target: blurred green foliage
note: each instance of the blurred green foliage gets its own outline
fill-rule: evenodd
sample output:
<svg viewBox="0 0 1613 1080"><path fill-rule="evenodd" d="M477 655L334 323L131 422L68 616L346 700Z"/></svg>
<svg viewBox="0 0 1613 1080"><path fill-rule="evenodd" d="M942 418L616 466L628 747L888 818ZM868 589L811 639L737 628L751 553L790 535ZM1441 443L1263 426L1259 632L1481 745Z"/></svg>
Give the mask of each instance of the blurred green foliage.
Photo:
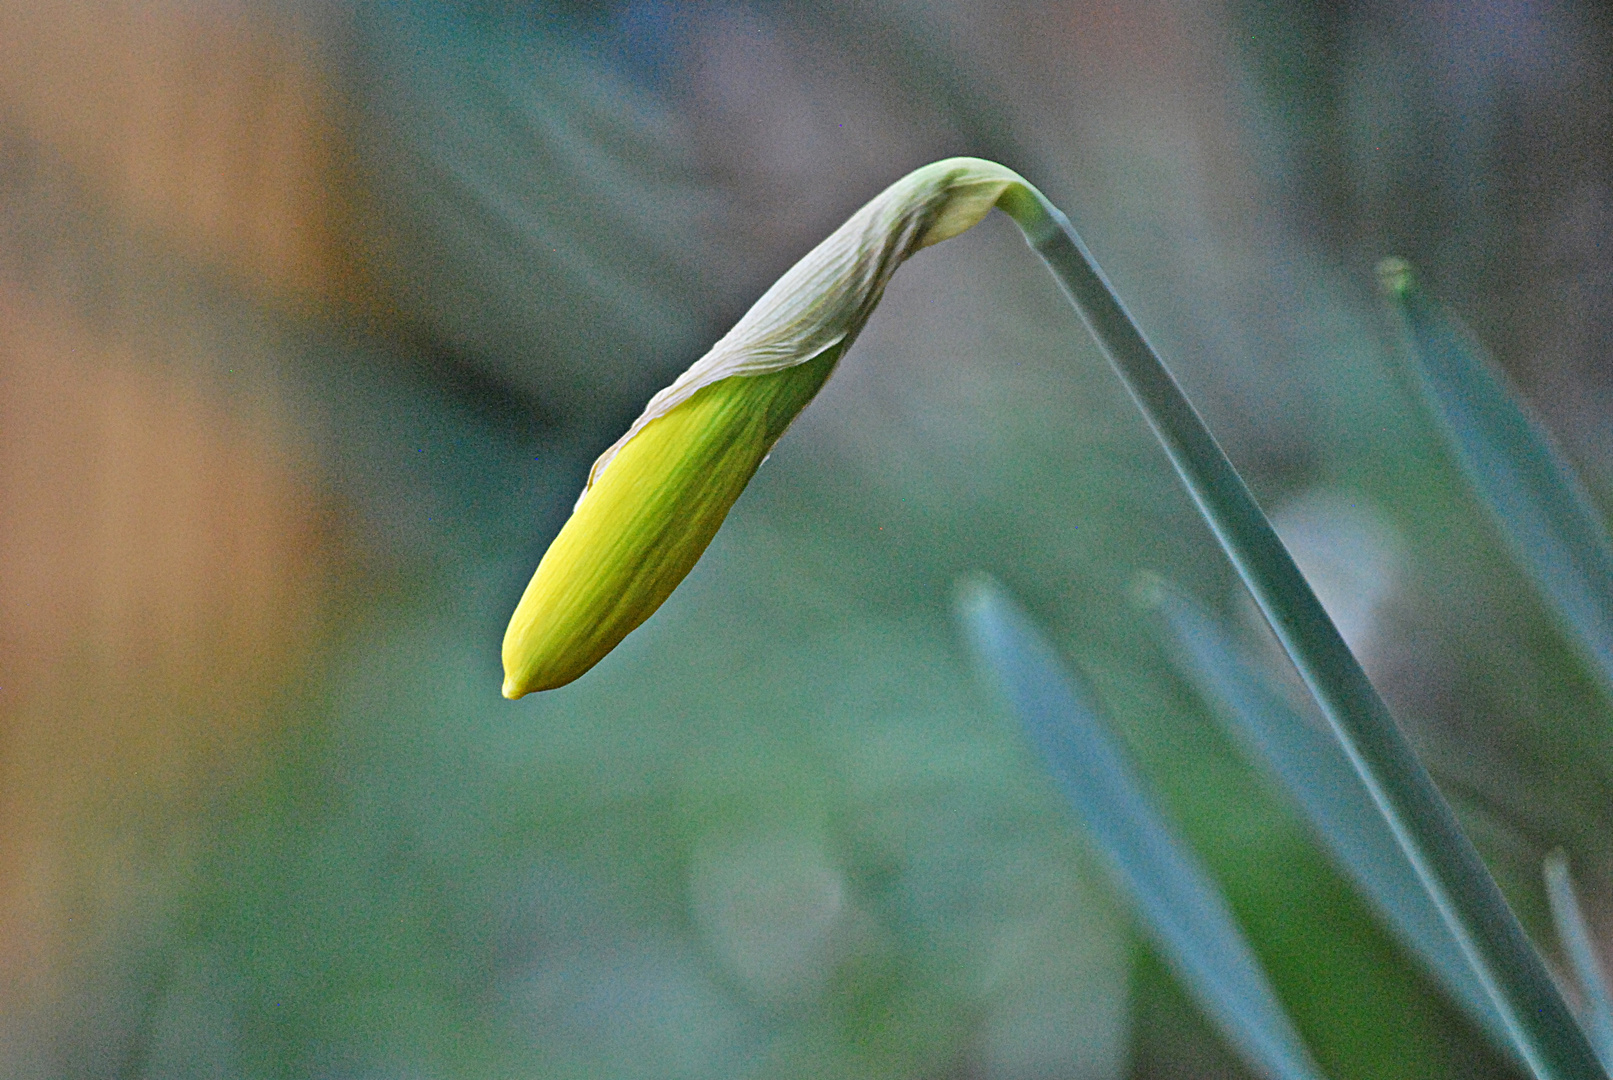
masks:
<svg viewBox="0 0 1613 1080"><path fill-rule="evenodd" d="M945 3L452 5L421 1L337 14L331 35L356 103L352 134L373 261L399 298L401 331L274 311L155 255L90 223L46 246L73 255L26 271L31 288L68 278L100 319L199 344L196 379L272 385L349 546L328 567L333 612L309 669L277 689L249 763L211 781L206 812L147 853L154 896L107 900L153 914L132 931L108 915L84 934L94 955L0 1059L9 1075L425 1077L1158 1077L1243 1074L1131 933L1123 906L1010 719L977 684L949 616L955 578L982 569L1004 580L1090 675L1130 753L1214 875L1329 1077L1513 1076L1401 952L1258 767L1245 760L1173 667L1130 597L1137 572L1155 569L1244 620L1231 577L1139 418L1024 245L1002 221L913 260L829 386L763 468L703 561L663 610L579 684L512 705L499 698L498 644L508 613L598 450L802 251L888 180L931 157L989 150L1067 208L1270 510L1323 488L1386 523L1407 556L1356 646L1539 940L1549 943L1539 859L1558 843L1572 851L1595 923L1609 884L1609 707L1508 555L1399 371L1367 268L1389 250L1413 256L1491 342L1605 499L1610 388L1589 359L1606 336L1608 162L1578 143L1606 119L1608 26L1590 7L1495 4L1403 12L1250 2L1221 15L1180 5L1009 5L993 14ZM153 818L108 796L108 833ZM1540 302L1540 267L1563 287Z"/></svg>

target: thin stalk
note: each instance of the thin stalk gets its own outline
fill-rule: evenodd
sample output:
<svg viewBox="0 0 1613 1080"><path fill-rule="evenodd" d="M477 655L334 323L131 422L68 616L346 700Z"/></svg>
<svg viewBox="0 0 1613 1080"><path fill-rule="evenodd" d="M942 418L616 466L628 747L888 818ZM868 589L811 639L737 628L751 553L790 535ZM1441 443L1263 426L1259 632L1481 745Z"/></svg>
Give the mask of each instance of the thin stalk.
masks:
<svg viewBox="0 0 1613 1080"><path fill-rule="evenodd" d="M1538 1080L1607 1080L1596 1055L1487 868L1248 489L1154 349L1148 343L1063 213L1033 192L1017 192L998 203L1017 221L1031 247L1045 261L1148 421L1196 503L1328 719L1350 759L1503 1018L1522 1055Z"/></svg>
<svg viewBox="0 0 1613 1080"><path fill-rule="evenodd" d="M1242 651L1221 625L1190 598L1161 579L1154 578L1143 585L1144 602L1157 609L1173 643L1179 669L1216 708L1234 738L1276 774L1341 865L1401 939L1504 1053L1519 1061L1513 1037L1454 936L1335 737L1298 710L1265 676L1264 665Z"/></svg>

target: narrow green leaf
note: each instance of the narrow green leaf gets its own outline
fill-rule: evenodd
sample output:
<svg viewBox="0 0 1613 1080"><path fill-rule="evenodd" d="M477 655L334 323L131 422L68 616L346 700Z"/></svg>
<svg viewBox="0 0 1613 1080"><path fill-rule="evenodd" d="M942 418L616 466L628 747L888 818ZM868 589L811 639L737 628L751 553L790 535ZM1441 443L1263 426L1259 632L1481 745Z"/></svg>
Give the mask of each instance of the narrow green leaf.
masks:
<svg viewBox="0 0 1613 1080"><path fill-rule="evenodd" d="M1171 651L1184 674L1212 704L1240 745L1276 774L1321 838L1391 928L1505 1054L1515 1053L1506 1025L1336 739L1326 729L1320 716L1298 710L1216 620L1176 588L1156 579L1147 584L1145 601L1158 610L1176 648Z"/></svg>
<svg viewBox="0 0 1613 1080"><path fill-rule="evenodd" d="M1558 849L1545 860L1544 871L1552 913L1559 939L1575 972L1584 999L1583 1020L1587 1033L1606 1068L1613 1072L1613 1000L1602 965L1596 955L1590 931L1578 899L1565 853Z"/></svg>
<svg viewBox="0 0 1613 1080"><path fill-rule="evenodd" d="M988 578L967 581L960 590L959 613L970 644L1001 685L1031 739L1135 905L1142 922L1178 975L1247 1061L1272 1080L1310 1080L1321 1077L1214 882L1173 834L1126 760L1112 742L1094 704L1026 614Z"/></svg>
<svg viewBox="0 0 1613 1080"><path fill-rule="evenodd" d="M1613 543L1584 486L1544 429L1531 418L1503 375L1486 357L1482 348L1448 311L1425 294L1405 261L1391 258L1379 266L1381 281L1404 330L1407 350L1429 405L1441 423L1464 473L1489 509L1522 566L1536 582L1607 689L1613 696Z"/></svg>
<svg viewBox="0 0 1613 1080"><path fill-rule="evenodd" d="M1538 1080L1607 1080L1595 1054L1483 862L1248 489L1154 349L1148 343L1064 214L1029 187L1006 192L998 205L1017 221L1031 246L1046 263L1148 421L1189 492L1328 719L1353 764L1504 1019L1519 1050Z"/></svg>

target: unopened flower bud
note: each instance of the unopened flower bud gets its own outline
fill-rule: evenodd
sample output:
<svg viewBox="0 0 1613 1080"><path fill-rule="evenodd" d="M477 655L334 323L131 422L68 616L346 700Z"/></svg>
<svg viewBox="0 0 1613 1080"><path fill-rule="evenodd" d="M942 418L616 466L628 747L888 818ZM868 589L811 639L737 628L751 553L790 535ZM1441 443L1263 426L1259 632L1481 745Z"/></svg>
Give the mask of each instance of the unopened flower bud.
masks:
<svg viewBox="0 0 1613 1080"><path fill-rule="evenodd" d="M821 387L874 309L896 267L921 248L957 235L978 223L1007 192L1021 198L1031 188L1015 172L979 158L953 158L921 168L887 188L788 271L706 355L653 399L627 432L596 461L574 512L546 553L512 616L503 644L506 698L565 685L586 672L659 607L696 562L773 444Z"/></svg>

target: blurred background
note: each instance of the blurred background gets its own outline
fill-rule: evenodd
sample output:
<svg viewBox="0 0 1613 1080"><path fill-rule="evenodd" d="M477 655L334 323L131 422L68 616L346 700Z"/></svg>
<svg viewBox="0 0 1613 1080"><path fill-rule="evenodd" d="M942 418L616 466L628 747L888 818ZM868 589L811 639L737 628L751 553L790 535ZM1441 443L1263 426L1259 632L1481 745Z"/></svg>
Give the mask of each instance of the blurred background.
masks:
<svg viewBox="0 0 1613 1080"><path fill-rule="evenodd" d="M1257 622L1154 442L1038 263L1002 216L904 267L862 339L758 476L701 564L660 613L579 683L513 704L499 697L498 648L508 614L599 450L796 258L893 178L941 155L977 153L1017 167L1068 212L1284 532L1542 945L1554 950L1537 868L1552 846L1568 848L1604 946L1613 932L1613 712L1518 570L1425 415L1372 289L1375 260L1404 254L1487 344L1605 501L1613 468L1613 22L1588 1L1377 4L889 0L345 3L334 0L13 0L0 6L0 1072L9 1077L624 1078L784 1077L1032 1080L1246 1076L1138 933L1098 858L967 656L951 621L954 581L985 569L1020 595L1093 682L1127 747L1221 883L1316 1056L1332 1078L1513 1076L1397 946L1328 860L1272 779L1247 761L1169 663L1133 585L1151 570L1197 594L1258 645Z"/></svg>

